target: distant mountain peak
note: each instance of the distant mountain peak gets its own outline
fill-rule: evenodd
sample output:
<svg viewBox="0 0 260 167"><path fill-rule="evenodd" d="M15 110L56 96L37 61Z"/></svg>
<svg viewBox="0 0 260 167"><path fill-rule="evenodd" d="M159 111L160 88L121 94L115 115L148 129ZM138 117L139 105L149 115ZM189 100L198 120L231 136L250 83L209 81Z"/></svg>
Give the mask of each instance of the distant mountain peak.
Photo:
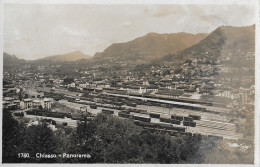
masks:
<svg viewBox="0 0 260 167"><path fill-rule="evenodd" d="M75 50L75 51L68 53L71 54L84 54L84 53L78 50Z"/></svg>
<svg viewBox="0 0 260 167"><path fill-rule="evenodd" d="M56 62L61 61L59 62L64 62L75 61L83 59L90 59L93 57L88 55L87 55L78 50L65 54L50 56L40 59L43 60L47 60Z"/></svg>
<svg viewBox="0 0 260 167"><path fill-rule="evenodd" d="M159 33L151 32L146 35L159 35Z"/></svg>
<svg viewBox="0 0 260 167"><path fill-rule="evenodd" d="M5 66L12 65L10 66L22 63L26 62L25 61L25 60L17 58L15 55L12 55L5 52L3 52L3 65Z"/></svg>

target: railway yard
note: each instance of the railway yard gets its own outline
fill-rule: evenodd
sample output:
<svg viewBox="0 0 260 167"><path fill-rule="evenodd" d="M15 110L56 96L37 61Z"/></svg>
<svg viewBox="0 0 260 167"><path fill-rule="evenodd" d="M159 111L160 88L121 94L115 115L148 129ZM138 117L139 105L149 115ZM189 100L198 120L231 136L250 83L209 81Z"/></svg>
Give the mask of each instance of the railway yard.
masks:
<svg viewBox="0 0 260 167"><path fill-rule="evenodd" d="M68 107L84 113L89 113L92 118L99 113L117 116L122 119L132 119L136 125L152 131L159 131L163 133L168 133L172 135L181 134L191 135L199 133L199 134L220 139L229 139L236 140L244 138L243 134L237 133L236 130L236 126L234 123L230 123L226 115L229 109L224 108L194 103L178 102L170 100L150 98L119 94L109 92L95 93L92 94L88 97L77 97L75 91L72 95L68 95L71 92L65 92L68 94L64 94L49 92L45 92L45 94L51 97L57 95L62 96L62 99L58 100L57 102ZM69 113L57 113L56 115L53 113L48 114L39 112L34 112L34 113L26 111L24 115L26 118L35 119L39 118L46 119L51 119L60 124L66 123L66 126L73 127L77 127L77 121L81 120L80 115L77 116L69 115Z"/></svg>

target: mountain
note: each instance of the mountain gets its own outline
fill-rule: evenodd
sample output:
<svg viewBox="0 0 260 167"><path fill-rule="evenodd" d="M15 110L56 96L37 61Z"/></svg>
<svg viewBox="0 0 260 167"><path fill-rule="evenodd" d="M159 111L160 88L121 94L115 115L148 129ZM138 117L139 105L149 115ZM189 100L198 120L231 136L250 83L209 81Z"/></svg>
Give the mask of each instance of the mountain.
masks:
<svg viewBox="0 0 260 167"><path fill-rule="evenodd" d="M3 66L9 66L16 65L22 63L26 62L25 61L25 60L17 58L15 55L11 55L7 53L3 52Z"/></svg>
<svg viewBox="0 0 260 167"><path fill-rule="evenodd" d="M113 44L100 53L96 53L94 56L94 60L112 60L112 61L116 60L128 62L129 61L145 61L157 58L160 58L168 54L175 53L191 46L197 43L203 39L208 35L206 34L199 34L193 35L195 34L186 33L180 32L182 33L164 34L150 33L146 35L125 43L117 43Z"/></svg>
<svg viewBox="0 0 260 167"><path fill-rule="evenodd" d="M79 51L74 51L76 52L73 52L61 55L57 55L45 57L41 59L37 59L40 60L48 60L54 62L66 62L75 61L83 59L91 59L92 57L93 56L86 55L83 53Z"/></svg>
<svg viewBox="0 0 260 167"><path fill-rule="evenodd" d="M255 51L255 27L253 24L252 26L240 27L222 26L218 28L207 36L207 37L196 44L190 47L185 49L177 54L170 54L157 61L168 62L177 62L181 60L194 59L192 58L204 59L208 62L213 61L220 60L224 63L229 66L238 67L244 63L246 58Z"/></svg>

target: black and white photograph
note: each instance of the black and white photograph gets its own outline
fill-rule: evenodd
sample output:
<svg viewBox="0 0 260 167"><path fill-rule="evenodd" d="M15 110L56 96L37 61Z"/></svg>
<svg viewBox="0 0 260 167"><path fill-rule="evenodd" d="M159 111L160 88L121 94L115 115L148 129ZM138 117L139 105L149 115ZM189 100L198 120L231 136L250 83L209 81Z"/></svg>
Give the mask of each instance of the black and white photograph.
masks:
<svg viewBox="0 0 260 167"><path fill-rule="evenodd" d="M1 20L2 24L1 45L2 56L1 87L2 94L1 131L1 165L52 164L141 164L175 164L242 165L259 166L259 114L256 109L259 108L259 87L256 83L259 69L257 61L257 32L259 24L259 1L255 0L240 1L228 0L223 3L203 0L189 1L185 3L178 1L131 1L77 1L69 3L65 1L44 2L44 1L1 1Z"/></svg>

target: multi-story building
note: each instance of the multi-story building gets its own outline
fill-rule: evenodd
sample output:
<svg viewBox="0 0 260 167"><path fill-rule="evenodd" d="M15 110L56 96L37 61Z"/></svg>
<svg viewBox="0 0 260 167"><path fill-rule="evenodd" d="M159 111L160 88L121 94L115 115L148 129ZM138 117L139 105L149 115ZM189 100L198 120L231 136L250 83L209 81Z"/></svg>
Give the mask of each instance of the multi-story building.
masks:
<svg viewBox="0 0 260 167"><path fill-rule="evenodd" d="M47 98L43 98L45 99L41 100L41 104L43 108L43 109L50 110L51 108L51 100Z"/></svg>
<svg viewBox="0 0 260 167"><path fill-rule="evenodd" d="M21 108L24 109L28 109L33 107L33 100L31 99L24 99L21 103Z"/></svg>
<svg viewBox="0 0 260 167"><path fill-rule="evenodd" d="M239 91L239 100L240 100L242 104L248 104L249 100L248 102L248 97L250 93L250 89L240 88Z"/></svg>
<svg viewBox="0 0 260 167"><path fill-rule="evenodd" d="M42 105L41 104L40 100L36 99L34 100L33 101L33 108L40 108L38 107Z"/></svg>

